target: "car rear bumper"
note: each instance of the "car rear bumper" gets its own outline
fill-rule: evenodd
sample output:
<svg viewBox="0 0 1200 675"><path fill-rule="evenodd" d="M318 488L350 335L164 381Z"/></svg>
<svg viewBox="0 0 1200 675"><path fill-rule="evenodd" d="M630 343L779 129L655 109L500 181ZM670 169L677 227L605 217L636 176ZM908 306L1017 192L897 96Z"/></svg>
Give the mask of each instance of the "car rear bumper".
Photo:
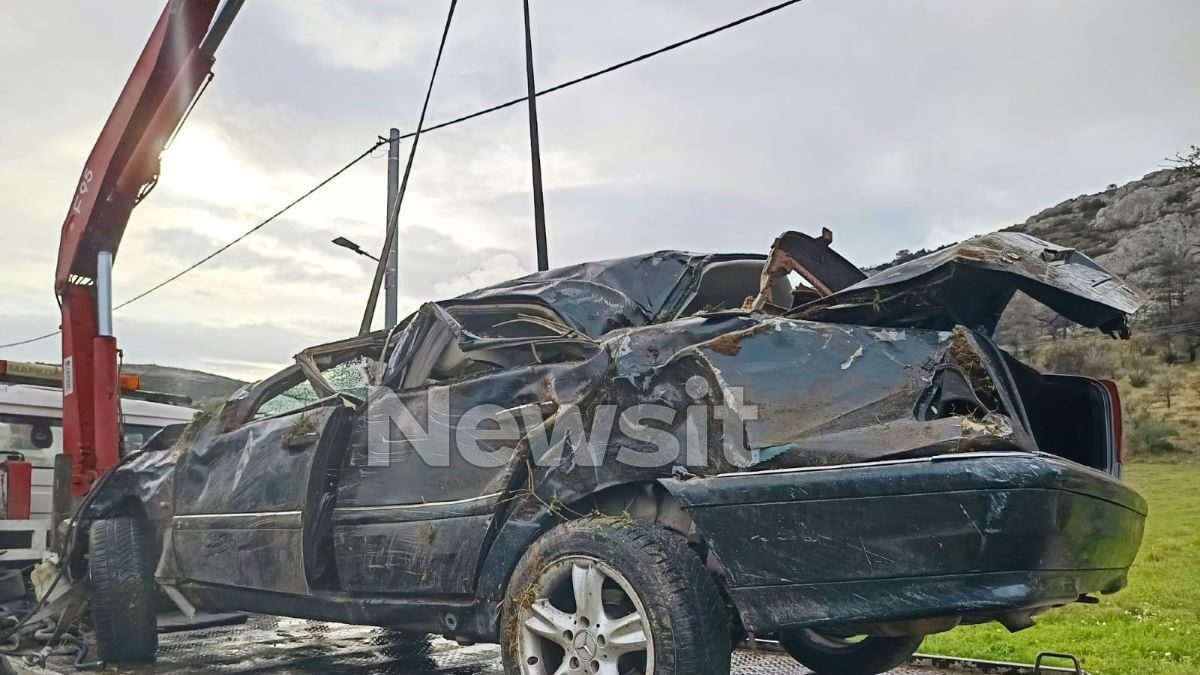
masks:
<svg viewBox="0 0 1200 675"><path fill-rule="evenodd" d="M1074 601L1082 593L1119 591L1140 544L1146 511L1145 500L1111 476L1051 456L1022 453L973 453L849 466L734 474L700 479L663 481L694 519L704 539L722 567L726 584L748 630L761 634L787 627L875 623L939 616L986 617Z"/></svg>

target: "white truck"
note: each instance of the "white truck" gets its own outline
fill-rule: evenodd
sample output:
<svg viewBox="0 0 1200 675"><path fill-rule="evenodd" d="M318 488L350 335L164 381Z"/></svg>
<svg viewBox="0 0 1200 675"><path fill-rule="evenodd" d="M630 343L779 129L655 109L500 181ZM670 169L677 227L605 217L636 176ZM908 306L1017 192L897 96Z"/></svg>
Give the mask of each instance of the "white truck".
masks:
<svg viewBox="0 0 1200 675"><path fill-rule="evenodd" d="M63 453L61 370L56 366L0 360L0 461L23 460L31 464L28 518L8 513L10 487L17 490L23 489L19 480L10 481L8 470L0 470L0 566L26 565L40 560L47 549L52 521L52 495L55 456ZM125 453L136 451L158 430L168 425L190 422L197 411L189 407L144 399L145 394L137 392L137 380L129 377L121 399L123 447Z"/></svg>

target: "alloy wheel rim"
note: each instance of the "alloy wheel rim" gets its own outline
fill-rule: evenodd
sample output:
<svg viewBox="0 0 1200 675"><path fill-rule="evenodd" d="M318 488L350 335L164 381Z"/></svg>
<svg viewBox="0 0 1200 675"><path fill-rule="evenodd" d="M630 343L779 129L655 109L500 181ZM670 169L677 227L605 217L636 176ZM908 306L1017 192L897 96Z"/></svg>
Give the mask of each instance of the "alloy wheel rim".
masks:
<svg viewBox="0 0 1200 675"><path fill-rule="evenodd" d="M556 560L545 567L527 594L518 615L518 652L522 675L647 675L654 672L654 655L653 638L644 606L627 579L610 565L591 557L573 555Z"/></svg>

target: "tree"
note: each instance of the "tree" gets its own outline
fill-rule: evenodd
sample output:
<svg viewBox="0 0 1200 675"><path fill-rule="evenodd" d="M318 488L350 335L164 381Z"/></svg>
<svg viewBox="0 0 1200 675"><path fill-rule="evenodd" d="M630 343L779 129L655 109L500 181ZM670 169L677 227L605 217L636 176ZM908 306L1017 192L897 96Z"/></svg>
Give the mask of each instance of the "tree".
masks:
<svg viewBox="0 0 1200 675"><path fill-rule="evenodd" d="M1200 298L1196 298L1200 290L1200 237L1191 224L1183 224L1165 233L1158 247L1133 269L1143 274L1147 281L1147 286L1154 304L1151 314L1151 326L1170 327L1162 332L1165 351L1164 358L1169 363L1176 362L1175 337L1181 335L1200 335L1200 330L1188 332L1186 328L1179 330L1187 318L1192 318L1193 311L1200 320ZM1186 348L1193 361L1200 346Z"/></svg>
<svg viewBox="0 0 1200 675"><path fill-rule="evenodd" d="M1155 391L1160 398L1164 400L1168 409L1170 409L1172 404L1172 395L1177 392L1180 384L1178 373L1176 367L1172 365L1167 365L1159 374L1155 381Z"/></svg>
<svg viewBox="0 0 1200 675"><path fill-rule="evenodd" d="M1068 329L1075 324L1063 316L1044 306L1040 305L1035 305L1036 309L1031 314L1031 318L1041 326L1041 332L1046 335L1050 336L1053 340L1065 339L1068 335Z"/></svg>
<svg viewBox="0 0 1200 675"><path fill-rule="evenodd" d="M1192 145L1187 151L1179 152L1172 158L1167 158L1167 161L1189 177L1200 176L1200 146Z"/></svg>
<svg viewBox="0 0 1200 675"><path fill-rule="evenodd" d="M1188 362L1195 363L1200 351L1200 288L1195 288L1183 300L1178 313L1180 322L1183 326L1179 334L1182 341L1182 347L1188 353Z"/></svg>

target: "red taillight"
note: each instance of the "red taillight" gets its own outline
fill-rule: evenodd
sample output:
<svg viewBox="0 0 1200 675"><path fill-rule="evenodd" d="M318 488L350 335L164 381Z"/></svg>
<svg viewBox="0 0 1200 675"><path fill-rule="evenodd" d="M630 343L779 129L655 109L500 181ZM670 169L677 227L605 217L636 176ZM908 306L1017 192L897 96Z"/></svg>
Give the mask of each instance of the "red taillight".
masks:
<svg viewBox="0 0 1200 675"><path fill-rule="evenodd" d="M1116 460L1119 464L1123 462L1123 435L1121 402L1118 387L1114 381L1106 379L1098 380L1109 394L1111 406L1111 414Z"/></svg>

